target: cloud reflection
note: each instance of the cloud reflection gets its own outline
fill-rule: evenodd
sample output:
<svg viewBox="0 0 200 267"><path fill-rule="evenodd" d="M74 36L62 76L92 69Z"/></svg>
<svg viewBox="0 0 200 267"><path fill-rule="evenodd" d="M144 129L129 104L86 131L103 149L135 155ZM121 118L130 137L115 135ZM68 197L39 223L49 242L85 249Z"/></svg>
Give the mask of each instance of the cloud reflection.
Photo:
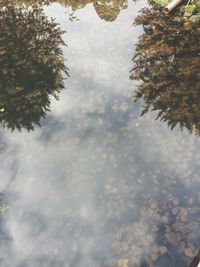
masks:
<svg viewBox="0 0 200 267"><path fill-rule="evenodd" d="M159 122L155 122L151 116L139 117L140 103L133 104L129 96L132 91L132 82L128 80L128 72L131 64L130 60L135 39L140 30L131 26L133 11L141 7L131 5L120 19L120 23L113 23L111 28L103 22L95 24L89 8L81 14L82 20L68 30L69 46L76 38L77 42L84 40L89 48L87 55L80 45L75 46L76 50L71 52L66 51L70 60L71 79L67 83L67 89L61 93L61 102L53 102L52 112L42 123L42 127L33 132L11 133L5 130L1 132L2 147L1 154L1 169L5 169L4 201L10 208L1 218L1 227L4 231L4 238L0 245L0 257L2 266L13 267L96 267L119 266L128 262L128 266L139 267L146 262L153 267L158 260L158 266L179 266L178 260L185 263L191 258L189 247L193 254L198 245L198 240L194 234L198 233L199 225L198 219L199 205L198 193L199 183L197 178L199 170L198 139L176 129L173 133ZM96 58L103 56L103 52L113 41L113 49L107 63L111 67L104 72L105 79L100 82L102 62L106 62L107 54L95 64L86 65L86 60L96 54ZM10 171L13 163L16 167L14 176L11 183L6 183L12 177ZM92 46L95 39L104 41ZM122 33L116 44L117 31ZM175 211L177 216L172 217L171 210ZM159 232L163 226L168 231ZM90 27L90 35L84 36ZM56 13L58 20L64 19ZM175 236L179 244L173 242ZM164 236L170 231L171 235ZM87 76L87 69L91 75Z"/></svg>

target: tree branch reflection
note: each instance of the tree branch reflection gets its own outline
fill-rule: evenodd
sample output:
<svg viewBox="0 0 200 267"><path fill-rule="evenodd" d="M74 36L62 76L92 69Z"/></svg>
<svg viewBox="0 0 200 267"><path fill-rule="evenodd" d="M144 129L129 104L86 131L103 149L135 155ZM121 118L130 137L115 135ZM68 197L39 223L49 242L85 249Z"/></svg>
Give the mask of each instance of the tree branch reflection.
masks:
<svg viewBox="0 0 200 267"><path fill-rule="evenodd" d="M186 129L191 133L200 134L200 96L199 92L200 84L200 77L199 72L200 62L199 57L200 49L199 45L200 41L200 32L197 24L193 29L188 29L186 25L179 18L175 16L169 18L162 14L158 8L153 9L143 9L142 15L137 17L135 24L143 26L145 33L140 38L136 47L136 53L133 60L134 66L130 77L139 81L135 98L136 102L141 97L144 101L144 107L142 115L151 110L157 112L157 119L167 122L168 126L172 129L177 125L182 129Z"/></svg>
<svg viewBox="0 0 200 267"><path fill-rule="evenodd" d="M34 130L34 124L40 124L41 117L45 117L50 105L50 97L53 96L57 98L59 93L64 87L64 73L67 74L67 69L65 66L61 46L65 44L61 36L63 32L53 20L49 21L40 8L35 6L27 7L22 7L16 6L7 2L0 10L0 62L1 66L0 71L0 122L12 130L24 128L28 130Z"/></svg>
<svg viewBox="0 0 200 267"><path fill-rule="evenodd" d="M114 1L106 0L57 0L59 1L51 0L15 0L12 2L19 4L24 4L33 5L38 4L47 5L53 3L59 3L64 6L72 9L73 12L82 8L88 5L89 4L93 4L94 8L95 8L96 12L100 18L106 21L114 21L118 16L120 12L128 6L128 0L112 0ZM0 0L0 2L4 0Z"/></svg>

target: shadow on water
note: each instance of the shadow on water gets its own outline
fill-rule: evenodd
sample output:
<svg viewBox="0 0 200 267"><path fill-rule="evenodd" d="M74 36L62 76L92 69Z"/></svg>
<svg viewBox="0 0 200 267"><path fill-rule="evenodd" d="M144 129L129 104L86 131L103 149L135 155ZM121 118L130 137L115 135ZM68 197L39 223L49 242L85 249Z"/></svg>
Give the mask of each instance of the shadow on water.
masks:
<svg viewBox="0 0 200 267"><path fill-rule="evenodd" d="M0 73L0 120L2 124L12 130L16 129L20 130L23 128L30 130L34 130L34 124L40 124L41 117L45 117L50 105L50 96L58 97L59 93L64 87L64 74L67 74L67 69L65 66L61 46L65 44L62 38L62 31L55 22L47 19L44 14L41 8L37 6L21 7L15 5L8 1L0 8L0 36L1 40L0 47L0 62L1 66Z"/></svg>
<svg viewBox="0 0 200 267"><path fill-rule="evenodd" d="M135 23L143 26L145 33L140 37L136 47L136 52L133 60L134 66L132 73L131 78L138 80L139 83L136 94L136 100L142 98L144 101L144 107L142 115L149 111L156 111L157 119L166 122L172 130L177 124L182 129L186 129L191 133L200 135L200 95L199 91L200 85L200 75L199 71L200 65L200 28L198 24L191 28L179 17L175 14L169 17L162 14L159 8L154 7L153 9L144 9L141 15L136 18Z"/></svg>

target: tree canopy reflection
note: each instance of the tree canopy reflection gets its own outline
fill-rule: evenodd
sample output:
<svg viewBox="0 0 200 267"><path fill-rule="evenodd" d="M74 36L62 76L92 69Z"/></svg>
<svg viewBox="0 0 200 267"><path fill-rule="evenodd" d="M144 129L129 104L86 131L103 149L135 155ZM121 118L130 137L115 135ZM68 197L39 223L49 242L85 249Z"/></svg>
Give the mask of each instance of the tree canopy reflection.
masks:
<svg viewBox="0 0 200 267"><path fill-rule="evenodd" d="M158 112L157 119L164 121L173 129L178 124L182 129L186 128L191 133L200 134L200 77L199 73L200 61L199 57L200 49L199 45L200 41L200 29L197 24L193 29L189 29L178 17L174 16L169 18L162 14L158 8L152 9L143 9L142 15L137 17L136 24L143 26L145 33L140 38L136 48L136 53L134 59L134 69L133 67L131 78L140 81L136 93L136 101L140 98L144 98L144 107L142 115L149 110L153 110Z"/></svg>
<svg viewBox="0 0 200 267"><path fill-rule="evenodd" d="M59 1L53 0L14 0L15 3L24 4L48 4L56 2L59 3L64 6L71 8L73 12L84 7L89 4L93 4L94 8L95 8L96 12L100 18L105 20L108 21L114 21L118 16L121 10L127 8L128 4L128 0L77 0L57 0Z"/></svg>
<svg viewBox="0 0 200 267"><path fill-rule="evenodd" d="M64 86L64 73L67 73L62 54L61 45L64 45L61 35L62 31L53 20L49 21L39 7L17 7L7 2L0 10L0 66L0 122L12 130L24 128L31 131L34 127L34 124L39 124L41 117L45 117L46 113L49 109L50 103L50 96L58 97L58 94Z"/></svg>
<svg viewBox="0 0 200 267"><path fill-rule="evenodd" d="M100 18L105 20L108 21L114 21L118 16L121 10L127 7L128 4L127 1L121 0L107 1L109 0L102 0L100 1L93 1L93 4L95 9L97 13Z"/></svg>
<svg viewBox="0 0 200 267"><path fill-rule="evenodd" d="M128 0L83 0L60 0L59 2L64 5L67 6L71 7L73 11L75 11L87 5L88 4L93 4L94 8L95 8L96 12L100 18L105 20L106 21L114 21L118 16L121 10L127 8L128 4Z"/></svg>

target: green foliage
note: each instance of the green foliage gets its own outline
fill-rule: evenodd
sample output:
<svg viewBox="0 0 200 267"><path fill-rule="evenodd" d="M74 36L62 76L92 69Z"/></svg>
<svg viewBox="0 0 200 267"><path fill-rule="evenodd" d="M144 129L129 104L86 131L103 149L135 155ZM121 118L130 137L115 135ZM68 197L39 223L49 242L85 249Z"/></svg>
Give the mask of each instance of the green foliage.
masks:
<svg viewBox="0 0 200 267"><path fill-rule="evenodd" d="M154 0L155 3L159 5L162 5L163 6L168 4L169 2L169 0Z"/></svg>
<svg viewBox="0 0 200 267"><path fill-rule="evenodd" d="M195 4L188 4L190 5L186 5L185 8L184 16L189 17L195 12L196 6Z"/></svg>
<svg viewBox="0 0 200 267"><path fill-rule="evenodd" d="M190 3L185 6L184 15L184 16L188 17L192 17L190 16L195 15L199 17L200 19L200 1L198 0L192 0Z"/></svg>
<svg viewBox="0 0 200 267"><path fill-rule="evenodd" d="M62 51L61 47L64 43L61 36L63 32L61 30L53 20L49 21L38 6L24 7L16 6L8 2L0 10L0 75L0 122L12 130L24 128L28 130L34 129L33 124L39 124L40 118L45 116L50 106L50 95L57 97L61 89L64 89L63 74L67 72L62 55Z"/></svg>
<svg viewBox="0 0 200 267"><path fill-rule="evenodd" d="M189 0L187 3L183 2L184 4L183 6L179 6L176 10L175 13L180 16L184 18L185 21L190 21L188 22L194 23L196 24L200 22L200 0ZM161 6L165 6L166 5L173 0L153 0L153 2Z"/></svg>

